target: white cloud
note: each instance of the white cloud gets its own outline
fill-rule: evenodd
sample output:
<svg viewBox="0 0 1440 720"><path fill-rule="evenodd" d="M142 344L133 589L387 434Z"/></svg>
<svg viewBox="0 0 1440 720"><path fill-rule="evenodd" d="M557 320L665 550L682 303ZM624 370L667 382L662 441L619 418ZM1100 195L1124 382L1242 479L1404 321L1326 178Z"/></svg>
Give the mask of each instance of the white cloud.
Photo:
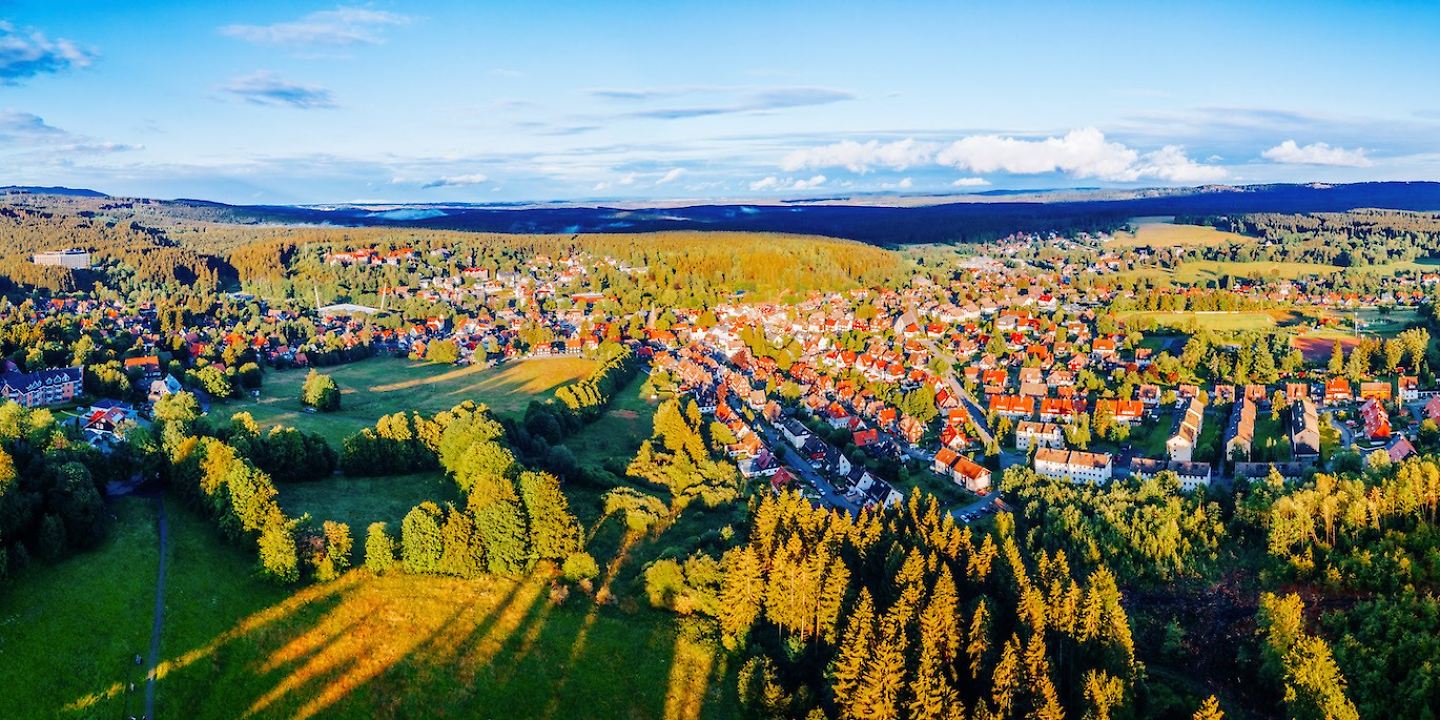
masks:
<svg viewBox="0 0 1440 720"><path fill-rule="evenodd" d="M219 28L222 34L253 43L298 46L327 45L338 46L358 44L378 44L383 42L382 30L387 27L407 24L411 18L400 14L355 7L339 7L332 10L312 12L297 20L261 25L233 24Z"/></svg>
<svg viewBox="0 0 1440 720"><path fill-rule="evenodd" d="M425 189L445 187L472 186L484 183L489 179L485 174L473 173L438 178L425 183L420 186Z"/></svg>
<svg viewBox="0 0 1440 720"><path fill-rule="evenodd" d="M655 185L662 185L676 180L683 176L686 171L682 168L673 168L667 172L655 182Z"/></svg>
<svg viewBox="0 0 1440 720"><path fill-rule="evenodd" d="M830 167L843 167L851 172L864 173L876 166L899 170L929 162L937 148L934 144L921 142L909 138L883 144L875 139L862 144L849 139L823 146L792 151L781 161L781 168L787 172Z"/></svg>
<svg viewBox="0 0 1440 720"><path fill-rule="evenodd" d="M775 176L769 176L750 183L749 187L752 192L784 190L808 190L816 188L826 183L827 179L825 175L817 174L807 178L786 178L782 179Z"/></svg>
<svg viewBox="0 0 1440 720"><path fill-rule="evenodd" d="M975 135L956 141L938 153L935 160L939 164L979 173L1041 174L1060 172L1076 177L1128 182L1144 179L1160 179L1175 182L1196 182L1219 179L1225 175L1224 169L1199 164L1189 159L1179 146L1169 146L1143 155L1121 143L1108 141L1102 132L1093 128L1071 130L1064 136L1031 140L995 135Z"/></svg>
<svg viewBox="0 0 1440 720"><path fill-rule="evenodd" d="M598 192L603 191L609 188L610 183L603 181L597 183L592 187L592 191Z"/></svg>
<svg viewBox="0 0 1440 720"><path fill-rule="evenodd" d="M39 31L32 29L22 30L10 23L0 20L0 85L15 84L38 75L55 73L70 69L87 67L94 59L94 54L63 38L52 40Z"/></svg>
<svg viewBox="0 0 1440 720"><path fill-rule="evenodd" d="M268 71L261 71L235 78L221 89L253 104L269 106L298 108L302 109L329 108L336 107L330 90L318 86L286 80Z"/></svg>
<svg viewBox="0 0 1440 720"><path fill-rule="evenodd" d="M913 186L913 182L910 177L906 177L898 182L898 187L902 189L908 189Z"/></svg>
<svg viewBox="0 0 1440 720"><path fill-rule="evenodd" d="M1368 167L1373 165L1364 148L1347 149L1339 147L1333 147L1321 141L1300 147L1293 139L1288 139L1280 144L1263 152L1262 157L1276 163L1288 164L1353 167Z"/></svg>
<svg viewBox="0 0 1440 720"><path fill-rule="evenodd" d="M1159 150L1144 154L1133 169L1136 178L1154 178L1177 183L1202 183L1218 181L1226 177L1228 173L1225 169L1217 166L1199 164L1189 158L1182 147L1175 145L1167 145Z"/></svg>
<svg viewBox="0 0 1440 720"><path fill-rule="evenodd" d="M637 175L634 173L628 173L619 180L618 184L625 186L633 185L637 179Z"/></svg>
<svg viewBox="0 0 1440 720"><path fill-rule="evenodd" d="M976 187L987 186L991 184L988 180L980 177L965 177L954 180L951 185L955 187Z"/></svg>
<svg viewBox="0 0 1440 720"><path fill-rule="evenodd" d="M824 175L817 174L807 179L796 180L791 184L790 188L794 190L806 190L815 188L824 184L827 179Z"/></svg>

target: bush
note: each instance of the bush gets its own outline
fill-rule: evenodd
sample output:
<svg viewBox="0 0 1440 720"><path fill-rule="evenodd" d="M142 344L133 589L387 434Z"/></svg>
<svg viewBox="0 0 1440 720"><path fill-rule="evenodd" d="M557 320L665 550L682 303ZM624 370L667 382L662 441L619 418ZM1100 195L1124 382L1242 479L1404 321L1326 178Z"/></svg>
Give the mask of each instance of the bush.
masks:
<svg viewBox="0 0 1440 720"><path fill-rule="evenodd" d="M562 568L563 575L566 580L577 583L583 580L593 579L599 575L599 567L593 556L586 552L576 552L565 559Z"/></svg>
<svg viewBox="0 0 1440 720"><path fill-rule="evenodd" d="M324 412L334 411L340 408L341 400L341 393L334 379L311 368L302 387L300 400L304 404Z"/></svg>

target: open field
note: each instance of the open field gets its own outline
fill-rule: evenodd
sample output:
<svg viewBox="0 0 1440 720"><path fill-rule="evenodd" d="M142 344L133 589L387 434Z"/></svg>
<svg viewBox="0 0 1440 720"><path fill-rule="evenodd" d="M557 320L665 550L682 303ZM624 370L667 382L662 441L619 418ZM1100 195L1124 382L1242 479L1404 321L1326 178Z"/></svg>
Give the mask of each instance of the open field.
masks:
<svg viewBox="0 0 1440 720"><path fill-rule="evenodd" d="M284 424L322 434L337 452L346 437L372 424L382 415L414 409L426 415L445 410L467 399L486 404L497 414L520 418L529 402L588 374L595 364L590 360L571 356L514 361L494 367L440 365L395 358L375 358L319 370L333 377L342 390L342 409L328 413L306 413L298 399L307 371L296 369L266 374L259 400L243 400L215 406L212 413L250 412L262 427Z"/></svg>
<svg viewBox="0 0 1440 720"><path fill-rule="evenodd" d="M252 576L253 558L242 549L226 545L203 518L167 498L171 535L167 609L157 691L157 716L190 718L273 717L552 717L683 718L736 716L735 673L700 627L628 600L600 608L578 591L563 603L552 602L545 578L467 580L353 572L334 582L294 589L272 586ZM27 717L126 717L139 714L142 668L133 665L134 654L148 647L158 546L151 500L127 499L117 502L120 525L103 547L53 566L24 573L0 595L0 655L11 667L1 684L9 707L25 707ZM641 564L633 558L615 589L628 595ZM674 540L668 535L637 543L647 557ZM138 691L125 706L127 673L133 669ZM683 522L670 531L699 532ZM709 525L698 512L693 522Z"/></svg>
<svg viewBox="0 0 1440 720"><path fill-rule="evenodd" d="M682 631L673 615L641 608L629 614L596 606L578 593L563 605L551 604L547 583L541 580L461 579L396 575L377 577L357 570L334 582L308 587L247 615L230 618L228 627L202 644L181 652L169 652L159 692L168 707L185 709L190 718L271 717L302 718L316 717L397 718L443 715L453 717L699 717L726 717L734 713L733 682L708 642Z"/></svg>
<svg viewBox="0 0 1440 720"><path fill-rule="evenodd" d="M1146 217L1131 219L1136 228L1135 233L1117 232L1106 246L1115 248L1197 246L1206 246L1253 242L1254 238L1205 226L1174 224L1173 218Z"/></svg>
<svg viewBox="0 0 1440 720"><path fill-rule="evenodd" d="M355 540L357 560L363 556L363 541L366 529L371 522L380 521L387 522L392 533L398 533L401 521L414 506L425 500L463 502L454 483L439 472L404 475L356 478L339 476L312 481L278 484L279 502L288 515L296 517L308 512L317 526L324 519L347 523Z"/></svg>
<svg viewBox="0 0 1440 720"><path fill-rule="evenodd" d="M1262 330L1276 327L1278 322L1276 313L1265 311L1197 312L1132 311L1117 314L1117 318L1130 324L1142 319L1151 319L1159 326L1174 329L1185 329L1193 326L1200 329L1222 332L1235 332L1251 330Z"/></svg>
<svg viewBox="0 0 1440 720"><path fill-rule="evenodd" d="M565 445L573 451L581 464L602 465L607 459L618 458L624 463L633 457L641 442L651 435L653 416L663 397L653 398L645 392L647 376L642 370L627 385L617 391L604 415L579 430L565 441Z"/></svg>
<svg viewBox="0 0 1440 720"><path fill-rule="evenodd" d="M110 506L117 518L113 531L98 549L71 557L53 566L38 565L9 579L0 590L0 662L6 666L0 684L6 716L21 717L89 716L121 718L142 713L144 667L134 664L135 654L148 652L153 615L158 539L153 499L123 498ZM85 714L61 711L63 707L91 691L134 680L138 691L127 698L123 693L98 699Z"/></svg>

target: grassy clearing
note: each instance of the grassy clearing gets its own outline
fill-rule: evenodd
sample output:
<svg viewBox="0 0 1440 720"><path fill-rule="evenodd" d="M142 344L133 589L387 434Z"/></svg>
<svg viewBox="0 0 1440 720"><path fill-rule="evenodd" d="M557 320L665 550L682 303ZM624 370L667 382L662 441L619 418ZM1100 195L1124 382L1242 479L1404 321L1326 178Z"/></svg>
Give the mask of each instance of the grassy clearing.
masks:
<svg viewBox="0 0 1440 720"><path fill-rule="evenodd" d="M329 413L307 413L297 398L307 373L303 369L268 373L259 399L237 401L217 406L213 412L228 414L248 410L262 427L284 424L319 433L338 450L346 437L374 423L380 416L401 411L414 410L430 415L469 399L486 404L497 414L520 418L530 401L589 374L595 362L579 357L555 357L516 361L494 367L438 365L395 358L375 358L320 370L333 377L342 390L342 409Z"/></svg>
<svg viewBox="0 0 1440 720"><path fill-rule="evenodd" d="M296 517L307 512L317 524L326 519L348 523L356 543L357 557L362 554L364 533L369 524L376 521L388 522L392 533L397 533L405 514L423 500L462 502L455 484L440 472L407 475L355 478L341 476L306 482L279 484L279 502L288 515Z"/></svg>
<svg viewBox="0 0 1440 720"><path fill-rule="evenodd" d="M361 570L332 583L309 587L248 615L232 618L229 627L192 651L173 655L159 689L170 707L183 707L191 718L270 717L400 718L441 715L455 717L700 717L733 717L733 673L707 642L682 629L674 616L641 608L630 612L597 607L578 593L563 604L552 603L544 580L459 579L394 575L374 578Z"/></svg>
<svg viewBox="0 0 1440 720"><path fill-rule="evenodd" d="M1135 323L1143 318L1153 320L1158 326L1173 329L1184 329L1192 327L1220 332L1236 332L1252 330L1264 330L1276 327L1278 323L1275 314L1264 311L1205 312L1184 311L1180 312L1147 311L1133 311L1118 314L1118 318L1128 323Z"/></svg>
<svg viewBox="0 0 1440 720"><path fill-rule="evenodd" d="M1209 227L1173 223L1173 218L1136 218L1131 221L1137 226L1134 233L1124 232L1116 233L1107 246L1117 248L1195 246L1208 246L1251 243L1255 240L1246 236Z"/></svg>
<svg viewBox="0 0 1440 720"><path fill-rule="evenodd" d="M75 717L83 714L62 709L80 697L103 687L116 692L96 698L82 716L125 717L142 713L144 667L134 664L134 656L148 651L153 614L158 545L156 518L152 499L126 498L114 502L115 528L100 547L50 566L37 565L9 580L0 591L0 662L6 667L0 687L8 715L35 717ZM137 693L128 696L120 690L131 680L137 682Z"/></svg>
<svg viewBox="0 0 1440 720"><path fill-rule="evenodd" d="M651 436L654 413L660 401L643 392L647 376L642 372L617 392L605 414L564 441L582 465L602 466L607 459L616 458L625 463L634 456L642 441Z"/></svg>
<svg viewBox="0 0 1440 720"><path fill-rule="evenodd" d="M193 718L272 717L400 718L438 716L463 717L736 718L735 673L702 628L635 601L636 580L644 562L720 521L708 513L689 513L660 536L624 544L612 587L622 598L618 605L600 607L578 592L562 603L552 602L545 578L468 580L352 572L336 582L295 589L272 586L253 577L253 558L242 549L222 544L208 522L172 500L167 505L171 529L170 570L156 715ZM10 663L3 686L7 703L33 717L124 717L139 713L139 689L127 709L125 688L134 655L148 646L158 545L150 500L122 500L117 506L121 523L104 547L54 566L23 573L0 597L0 657Z"/></svg>

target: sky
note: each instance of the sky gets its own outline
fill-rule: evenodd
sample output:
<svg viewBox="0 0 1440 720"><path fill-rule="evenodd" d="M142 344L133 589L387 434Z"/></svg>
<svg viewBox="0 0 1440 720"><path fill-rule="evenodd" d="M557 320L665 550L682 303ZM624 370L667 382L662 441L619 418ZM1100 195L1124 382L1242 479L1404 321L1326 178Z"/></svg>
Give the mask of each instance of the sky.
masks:
<svg viewBox="0 0 1440 720"><path fill-rule="evenodd" d="M259 203L748 200L1030 189L1440 179L1440 2L1250 2L932 3L768 2L375 2L371 3L0 0L0 184L84 186L112 194Z"/></svg>

